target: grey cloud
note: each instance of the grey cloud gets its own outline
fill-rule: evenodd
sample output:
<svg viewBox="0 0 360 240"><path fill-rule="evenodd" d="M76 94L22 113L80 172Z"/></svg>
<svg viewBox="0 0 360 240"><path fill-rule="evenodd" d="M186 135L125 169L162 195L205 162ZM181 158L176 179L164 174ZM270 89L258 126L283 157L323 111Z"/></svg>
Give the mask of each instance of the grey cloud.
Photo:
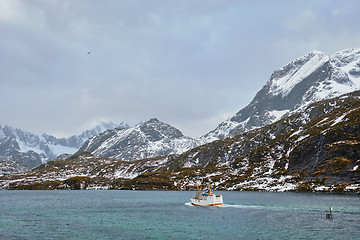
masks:
<svg viewBox="0 0 360 240"><path fill-rule="evenodd" d="M187 135L198 136L205 133L246 105L267 80L274 69L314 49L330 54L345 48L358 47L360 32L357 26L360 3L356 1L347 1L340 4L336 1L275 1L225 1L174 1L69 1L22 0L0 2L0 13L6 8L8 14L0 18L0 75L0 107L3 112L0 119L0 125L8 124L40 133L44 132L65 135L79 132L91 123L106 119L116 122L126 121L132 124L154 117L178 127Z"/></svg>

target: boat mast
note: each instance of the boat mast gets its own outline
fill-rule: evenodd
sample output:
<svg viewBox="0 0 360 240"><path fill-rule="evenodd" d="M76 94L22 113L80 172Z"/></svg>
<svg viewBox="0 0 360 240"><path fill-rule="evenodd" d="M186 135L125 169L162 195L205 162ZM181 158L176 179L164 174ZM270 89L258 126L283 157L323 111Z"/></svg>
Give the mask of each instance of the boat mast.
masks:
<svg viewBox="0 0 360 240"><path fill-rule="evenodd" d="M199 184L197 180L197 190L196 197L198 200L200 195L199 188Z"/></svg>
<svg viewBox="0 0 360 240"><path fill-rule="evenodd" d="M209 180L209 195L212 195L211 190L211 182Z"/></svg>

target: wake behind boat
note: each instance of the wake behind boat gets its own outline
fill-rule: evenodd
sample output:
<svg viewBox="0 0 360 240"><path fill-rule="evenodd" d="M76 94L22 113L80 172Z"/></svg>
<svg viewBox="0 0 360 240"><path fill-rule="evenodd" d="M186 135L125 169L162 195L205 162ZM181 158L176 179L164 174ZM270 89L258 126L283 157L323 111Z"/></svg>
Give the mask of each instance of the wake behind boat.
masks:
<svg viewBox="0 0 360 240"><path fill-rule="evenodd" d="M209 183L208 192L204 192L200 193L198 183L196 193L194 197L190 198L191 202L192 205L205 206L210 206L223 205L223 200L222 195L217 195L212 193L211 190L211 186L209 181Z"/></svg>

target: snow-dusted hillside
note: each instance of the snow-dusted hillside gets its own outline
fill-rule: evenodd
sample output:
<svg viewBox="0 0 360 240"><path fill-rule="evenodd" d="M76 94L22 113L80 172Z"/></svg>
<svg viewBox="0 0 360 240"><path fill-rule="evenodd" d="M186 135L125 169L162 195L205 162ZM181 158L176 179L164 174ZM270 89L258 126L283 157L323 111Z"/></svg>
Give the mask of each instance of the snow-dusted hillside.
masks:
<svg viewBox="0 0 360 240"><path fill-rule="evenodd" d="M28 171L31 169L23 165L13 161L0 161L0 176L16 173Z"/></svg>
<svg viewBox="0 0 360 240"><path fill-rule="evenodd" d="M54 159L59 155L66 153L71 154L75 153L84 143L88 139L93 136L108 129L114 128L118 126L111 122L109 123L102 123L91 129L86 131L79 135L75 135L68 138L58 138L46 134L40 135L35 134L16 128L10 126L0 127L0 160L11 160L23 164L28 167L32 168L50 160ZM121 123L121 126L128 127L126 123Z"/></svg>
<svg viewBox="0 0 360 240"><path fill-rule="evenodd" d="M269 124L275 122L285 115L300 111L310 104L321 100L339 96L342 94L360 89L360 49L350 49L337 52L331 56L327 56L318 51L313 51L304 56L293 61L278 70L275 70L266 84L256 95L249 105L243 108L230 119L220 124L216 129L205 135L200 139L202 143L209 142Z"/></svg>
<svg viewBox="0 0 360 240"><path fill-rule="evenodd" d="M154 118L146 122L131 128L125 128L121 127L109 130L95 136L87 141L79 151L80 152L88 151L97 156L120 159L127 161L133 161L139 159L184 152L198 145L198 142L194 139L185 136L177 129Z"/></svg>
<svg viewBox="0 0 360 240"><path fill-rule="evenodd" d="M105 189L176 190L184 190L196 187L196 180L212 181L212 188L224 190L309 191L352 192L360 192L360 121L360 90L335 98L314 103L310 105L301 113L295 113L276 122L230 138L223 139L197 147L183 153L144 159L131 162L95 156L87 152L76 154L66 159L49 162L30 172L0 177L0 188L15 189ZM154 141L167 138L173 139L181 136L177 130L155 120L151 120L136 130Z"/></svg>

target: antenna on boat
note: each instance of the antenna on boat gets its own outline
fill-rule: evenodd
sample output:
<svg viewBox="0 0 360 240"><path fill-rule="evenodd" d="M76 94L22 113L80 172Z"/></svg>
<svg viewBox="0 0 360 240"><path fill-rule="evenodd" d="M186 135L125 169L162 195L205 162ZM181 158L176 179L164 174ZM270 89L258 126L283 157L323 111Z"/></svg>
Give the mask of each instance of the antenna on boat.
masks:
<svg viewBox="0 0 360 240"><path fill-rule="evenodd" d="M209 192L208 190L210 196L211 194L212 196L211 189L211 180L209 178Z"/></svg>

